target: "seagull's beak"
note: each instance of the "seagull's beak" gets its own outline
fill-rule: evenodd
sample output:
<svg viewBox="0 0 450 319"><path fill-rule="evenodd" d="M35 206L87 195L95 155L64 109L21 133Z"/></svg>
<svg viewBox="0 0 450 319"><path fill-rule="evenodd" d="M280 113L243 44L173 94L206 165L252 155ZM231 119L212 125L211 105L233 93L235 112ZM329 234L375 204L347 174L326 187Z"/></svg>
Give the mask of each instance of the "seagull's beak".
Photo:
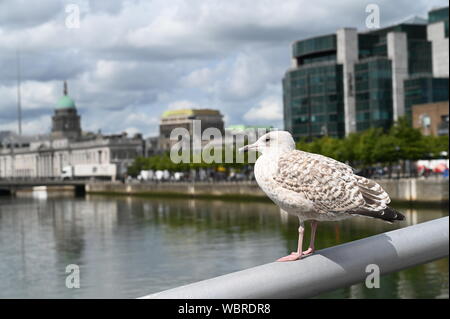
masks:
<svg viewBox="0 0 450 319"><path fill-rule="evenodd" d="M257 151L258 149L258 147L256 143L255 144L247 145L239 149L239 152L242 153L248 152L251 151Z"/></svg>

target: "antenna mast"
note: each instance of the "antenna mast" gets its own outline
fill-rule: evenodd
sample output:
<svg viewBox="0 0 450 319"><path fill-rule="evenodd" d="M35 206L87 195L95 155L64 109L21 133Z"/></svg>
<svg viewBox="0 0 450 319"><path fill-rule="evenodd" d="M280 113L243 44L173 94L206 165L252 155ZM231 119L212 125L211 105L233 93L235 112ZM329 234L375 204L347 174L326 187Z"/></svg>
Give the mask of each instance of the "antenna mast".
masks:
<svg viewBox="0 0 450 319"><path fill-rule="evenodd" d="M21 88L20 61L20 53L18 49L17 52L17 101L18 121L18 134L22 136L22 119L21 100Z"/></svg>

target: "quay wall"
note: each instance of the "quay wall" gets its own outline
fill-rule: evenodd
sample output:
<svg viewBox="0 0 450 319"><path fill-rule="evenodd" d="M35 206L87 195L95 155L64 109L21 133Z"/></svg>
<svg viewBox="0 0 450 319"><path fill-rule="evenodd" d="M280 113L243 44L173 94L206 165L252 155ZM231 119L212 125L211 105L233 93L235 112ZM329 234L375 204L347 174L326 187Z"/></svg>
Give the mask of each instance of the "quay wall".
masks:
<svg viewBox="0 0 450 319"><path fill-rule="evenodd" d="M85 189L86 193L95 194L95 193L133 195L164 196L195 197L228 197L253 198L265 198L266 196L254 182L218 182L214 183L198 182L194 183L184 182L179 182L175 183L169 182L159 183L153 182L141 183L99 182L97 183L87 183ZM376 180L388 193L393 201L441 202L447 202L449 198L449 188L448 179L429 178L431 179L402 179Z"/></svg>

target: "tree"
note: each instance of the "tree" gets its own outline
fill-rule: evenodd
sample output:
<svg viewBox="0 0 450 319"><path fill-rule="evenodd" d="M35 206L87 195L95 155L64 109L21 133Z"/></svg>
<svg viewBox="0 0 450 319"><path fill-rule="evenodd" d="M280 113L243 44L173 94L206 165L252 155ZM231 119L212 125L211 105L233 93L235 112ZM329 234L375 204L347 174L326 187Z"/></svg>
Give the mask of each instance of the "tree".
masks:
<svg viewBox="0 0 450 319"><path fill-rule="evenodd" d="M428 155L423 158L442 158L444 152L448 154L444 157L448 157L449 145L449 141L448 136L423 136L422 139L425 149L426 147L426 154Z"/></svg>
<svg viewBox="0 0 450 319"><path fill-rule="evenodd" d="M358 146L360 142L361 137L361 133L350 133L347 137L341 140L340 149L341 155L344 162L347 162L351 164L349 165L354 165L359 159L357 151Z"/></svg>
<svg viewBox="0 0 450 319"><path fill-rule="evenodd" d="M359 140L355 148L355 153L357 160L361 162L365 166L370 165L374 163L373 159L373 155L372 153L376 142L383 134L383 130L380 128L371 128L361 133Z"/></svg>
<svg viewBox="0 0 450 319"><path fill-rule="evenodd" d="M340 140L336 138L326 136L316 140L317 145L317 149L320 150L319 153L325 156L327 156L341 161L345 160L342 148L343 143L342 140Z"/></svg>
<svg viewBox="0 0 450 319"><path fill-rule="evenodd" d="M147 161L147 158L143 157L136 157L131 166L128 167L128 175L135 177L139 175L140 171L143 170L145 165Z"/></svg>
<svg viewBox="0 0 450 319"><path fill-rule="evenodd" d="M310 142L307 142L306 138L301 138L299 142L296 143L296 149L308 152L310 152L310 148L311 144Z"/></svg>
<svg viewBox="0 0 450 319"><path fill-rule="evenodd" d="M371 153L372 158L371 159L372 163L380 162L383 163L388 163L390 167L392 162L398 161L398 154L400 150L399 147L400 141L395 137L391 135L381 135L375 142L373 149Z"/></svg>
<svg viewBox="0 0 450 319"><path fill-rule="evenodd" d="M422 133L417 129L413 128L405 117L401 117L390 129L389 134L398 140L400 150L398 155L399 159L408 160L416 160L424 157L427 153L427 147L424 142Z"/></svg>
<svg viewBox="0 0 450 319"><path fill-rule="evenodd" d="M295 146L300 150L324 155L343 162L349 162L351 166L363 168L378 163L386 163L390 164L403 160L415 160L423 158L435 158L442 157L441 153L449 150L448 136L423 136L420 130L412 128L408 121L404 118L400 118L394 126L386 133L380 128L371 128L363 132L353 133L342 139L325 136L309 142L305 139L301 139ZM193 153L190 154L191 163L182 163L176 164L171 161L169 153L154 156L146 158L142 157L137 157L128 170L129 175L137 176L141 170L153 169L154 170L187 171L191 169L224 167L228 169L241 169L249 164L248 159L248 153L244 155L245 163L237 163L237 154L235 146L223 146L221 157L223 162L225 161L225 151L232 151L233 157L233 163L205 163L202 159L199 163L193 163Z"/></svg>

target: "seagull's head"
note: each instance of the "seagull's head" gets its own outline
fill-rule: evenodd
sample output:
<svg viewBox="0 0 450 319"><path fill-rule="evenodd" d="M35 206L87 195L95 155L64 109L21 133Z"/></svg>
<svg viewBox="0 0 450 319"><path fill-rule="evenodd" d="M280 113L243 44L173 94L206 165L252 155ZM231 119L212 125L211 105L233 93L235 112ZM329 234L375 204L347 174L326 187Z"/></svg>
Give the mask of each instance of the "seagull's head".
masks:
<svg viewBox="0 0 450 319"><path fill-rule="evenodd" d="M255 143L243 147L238 150L241 152L256 151L263 154L275 152L278 153L282 153L290 151L295 149L295 143L290 133L286 131L272 131L261 136Z"/></svg>

